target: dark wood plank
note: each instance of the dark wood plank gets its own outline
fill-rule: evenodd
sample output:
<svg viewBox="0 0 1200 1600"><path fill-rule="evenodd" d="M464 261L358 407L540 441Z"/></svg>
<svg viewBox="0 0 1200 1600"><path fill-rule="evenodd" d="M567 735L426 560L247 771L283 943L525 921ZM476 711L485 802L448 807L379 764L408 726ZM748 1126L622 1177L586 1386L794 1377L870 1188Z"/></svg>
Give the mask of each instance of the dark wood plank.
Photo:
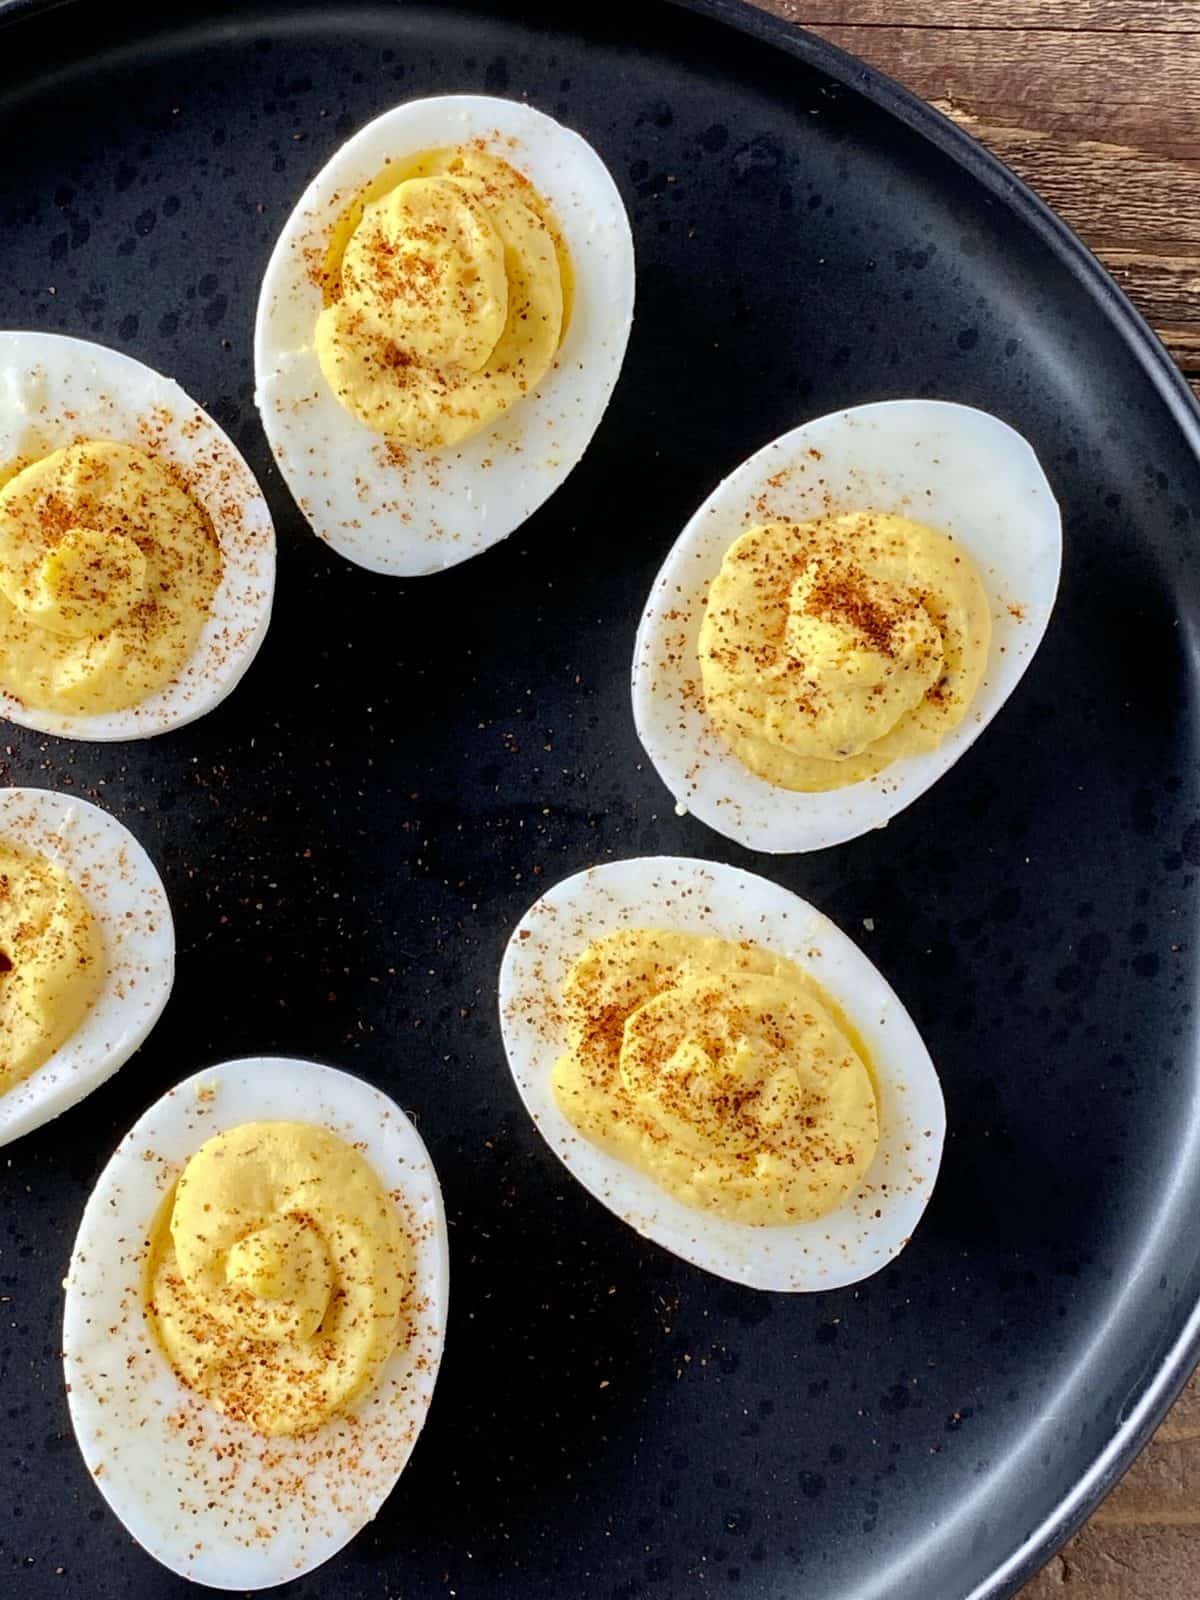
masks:
<svg viewBox="0 0 1200 1600"><path fill-rule="evenodd" d="M1200 161L1166 156L1144 148L1098 139L1056 134L1032 127L986 123L949 99L938 106L992 150L1051 203L1056 211L1097 251L1119 249L1181 259L1200 257Z"/></svg>
<svg viewBox="0 0 1200 1600"><path fill-rule="evenodd" d="M1004 29L1063 29L1082 32L1194 33L1200 25L1195 0L992 0L986 7L977 0L773 0L758 0L766 8L808 27L819 28L843 25L894 27L926 27L939 30L967 29L982 34Z"/></svg>
<svg viewBox="0 0 1200 1600"><path fill-rule="evenodd" d="M945 29L941 28L821 25L817 31L854 54L877 63L928 100L947 101L986 124L1030 128L1078 137L1102 133L1106 141L1193 160L1200 147L1200 33L1125 33L1117 46L1111 35L1061 29Z"/></svg>

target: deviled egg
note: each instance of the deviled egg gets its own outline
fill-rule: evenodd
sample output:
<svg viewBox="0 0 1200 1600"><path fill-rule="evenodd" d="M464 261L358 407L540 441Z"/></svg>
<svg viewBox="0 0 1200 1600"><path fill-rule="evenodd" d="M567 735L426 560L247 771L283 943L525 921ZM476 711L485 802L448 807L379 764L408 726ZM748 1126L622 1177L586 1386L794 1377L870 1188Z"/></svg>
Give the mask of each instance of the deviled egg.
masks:
<svg viewBox="0 0 1200 1600"><path fill-rule="evenodd" d="M851 940L804 900L764 878L717 863L671 856L609 862L566 879L537 900L515 929L502 962L499 997L503 1041L518 1092L550 1148L593 1195L638 1231L696 1266L751 1287L789 1291L823 1290L854 1283L880 1269L906 1245L930 1198L944 1146L945 1112L938 1077L915 1026L886 981Z"/></svg>
<svg viewBox="0 0 1200 1600"><path fill-rule="evenodd" d="M46 733L87 740L126 740L156 735L194 720L220 704L246 671L266 634L274 586L275 538L266 502L246 463L225 433L177 384L128 356L88 341L37 332L2 332L0 336L0 717Z"/></svg>
<svg viewBox="0 0 1200 1600"><path fill-rule="evenodd" d="M257 400L267 435L286 482L316 534L349 559L381 574L420 575L459 563L511 534L563 482L592 439L615 385L628 340L635 296L632 236L622 200L602 159L580 136L529 105L490 97L448 96L405 103L376 118L338 150L310 184L283 228L264 277L255 330Z"/></svg>
<svg viewBox="0 0 1200 1600"><path fill-rule="evenodd" d="M440 1363L448 1298L447 1234L438 1180L421 1138L397 1105L362 1080L300 1059L252 1058L210 1068L187 1079L152 1106L124 1138L96 1184L83 1215L66 1282L63 1346L71 1418L85 1462L107 1502L134 1538L174 1573L216 1588L249 1591L301 1576L336 1553L376 1514L404 1467L425 1419Z"/></svg>
<svg viewBox="0 0 1200 1600"><path fill-rule="evenodd" d="M78 797L46 790L15 788L0 791L0 1147L61 1114L115 1073L145 1040L167 1003L174 977L174 928L166 893L152 861L130 832L110 814Z"/></svg>
<svg viewBox="0 0 1200 1600"><path fill-rule="evenodd" d="M654 583L637 633L632 680L634 716L641 742L678 804L741 845L772 852L804 852L843 842L886 823L933 784L975 740L1011 695L1045 633L1057 591L1062 549L1060 512L1032 448L1007 425L979 410L937 401L903 400L867 405L811 421L765 446L722 482L685 526Z"/></svg>

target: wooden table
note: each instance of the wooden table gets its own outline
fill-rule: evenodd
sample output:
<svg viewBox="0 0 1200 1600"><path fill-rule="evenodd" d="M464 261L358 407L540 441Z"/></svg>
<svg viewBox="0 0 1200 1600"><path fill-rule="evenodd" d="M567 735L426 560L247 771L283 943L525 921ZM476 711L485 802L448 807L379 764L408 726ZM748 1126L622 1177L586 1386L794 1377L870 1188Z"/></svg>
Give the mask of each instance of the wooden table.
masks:
<svg viewBox="0 0 1200 1600"><path fill-rule="evenodd" d="M1141 310L1200 394L1200 0L981 0L756 0L767 9L833 41L905 83L973 133L1034 187L1083 238ZM1200 1600L1200 1378L1195 1379L1146 1451L1080 1534L1023 1592L1020 1600Z"/></svg>

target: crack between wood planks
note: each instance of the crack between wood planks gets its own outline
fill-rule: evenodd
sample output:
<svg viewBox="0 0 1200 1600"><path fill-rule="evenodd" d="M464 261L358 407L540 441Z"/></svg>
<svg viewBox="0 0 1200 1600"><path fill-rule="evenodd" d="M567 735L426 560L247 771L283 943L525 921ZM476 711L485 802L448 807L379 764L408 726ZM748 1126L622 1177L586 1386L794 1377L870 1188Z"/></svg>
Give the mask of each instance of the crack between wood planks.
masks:
<svg viewBox="0 0 1200 1600"><path fill-rule="evenodd" d="M1152 27L1110 28L1096 27L1074 28L1061 24L934 22L851 20L842 15L825 18L813 15L801 5L792 6L777 0L775 6L763 6L782 18L804 28L823 28L847 31L875 31L883 33L916 32L939 34L1058 34L1074 38L1095 37L1129 39L1140 37L1195 37L1196 27Z"/></svg>

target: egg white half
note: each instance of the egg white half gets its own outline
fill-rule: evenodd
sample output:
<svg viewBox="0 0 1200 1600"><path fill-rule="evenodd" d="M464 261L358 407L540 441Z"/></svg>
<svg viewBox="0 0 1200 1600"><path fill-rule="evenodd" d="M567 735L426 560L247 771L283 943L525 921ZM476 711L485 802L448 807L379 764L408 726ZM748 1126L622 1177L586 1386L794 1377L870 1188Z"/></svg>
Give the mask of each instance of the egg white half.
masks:
<svg viewBox="0 0 1200 1600"><path fill-rule="evenodd" d="M928 789L977 739L1017 686L1047 628L1058 587L1062 555L1061 515L1031 446L1008 425L979 410L940 401L900 400L865 405L810 421L764 446L720 483L684 528L656 577L636 636L632 681L634 718L641 741L674 800L719 833L753 849L774 853L816 850L847 841L886 823ZM902 758L868 780L824 793L799 793L770 784L742 765L706 715L700 681L698 637L708 590L728 548L747 527L775 520L798 521L857 510L902 514L952 535L976 562L990 602L993 630L986 672L966 715L935 750Z"/></svg>
<svg viewBox="0 0 1200 1600"><path fill-rule="evenodd" d="M940 1162L945 1132L945 1110L938 1077L920 1035L894 991L858 947L827 918L797 895L761 877L717 862L652 856L607 863L565 879L534 903L515 929L503 959L498 990L502 1031L511 1071L524 1104L552 1150L590 1193L636 1230L697 1267L752 1288L783 1291L822 1291L849 1285L878 1271L906 1245L929 1200ZM798 962L836 999L869 1048L879 1099L880 1142L873 1162L852 1198L819 1220L766 1229L735 1222L685 1205L658 1187L646 1175L587 1140L559 1110L550 1074L569 1043L560 1000L570 967L590 942L621 928L659 928L751 942Z"/></svg>
<svg viewBox="0 0 1200 1600"><path fill-rule="evenodd" d="M376 572L413 577L453 566L509 536L561 485L583 454L610 399L624 356L632 320L635 276L632 236L622 200L602 159L583 138L529 105L482 96L448 96L405 103L377 117L340 148L309 185L283 229L264 275L255 331L257 401L271 447L296 502L318 536L351 561ZM530 179L555 212L571 255L575 296L565 337L552 368L533 391L481 432L449 450L397 452L342 407L321 372L313 340L323 297L313 266L323 261L332 228L354 196L392 161L478 139Z"/></svg>
<svg viewBox="0 0 1200 1600"><path fill-rule="evenodd" d="M28 707L0 686L0 717L41 732L90 741L129 740L153 736L194 721L222 702L247 671L265 636L270 617L275 575L275 533L263 494L241 454L212 418L175 383L132 357L89 341L41 332L0 332L0 466L24 455L39 457L80 440L114 440L137 447L177 468L190 494L206 510L221 543L225 569L194 653L174 680L133 707L110 713L67 714Z"/></svg>
<svg viewBox="0 0 1200 1600"><path fill-rule="evenodd" d="M70 878L81 892L101 931L106 966L100 992L75 1033L38 1069L0 1098L0 1147L61 1114L113 1075L145 1041L167 1002L174 980L175 937L171 909L155 866L132 834L111 815L79 797L47 790L15 788L0 791L0 841L46 857Z"/></svg>
<svg viewBox="0 0 1200 1600"><path fill-rule="evenodd" d="M97 1182L82 1218L67 1277L63 1332L64 1365L72 1423L86 1464L110 1507L139 1544L174 1573L220 1590L251 1590L273 1586L306 1573L334 1555L377 1513L401 1473L426 1417L440 1363L448 1301L447 1233L440 1189L428 1152L414 1126L389 1098L354 1076L310 1062L265 1056L230 1062L195 1073L150 1107L122 1141ZM358 1146L402 1211L417 1285L409 1331L353 1414L333 1419L311 1436L269 1439L223 1416L180 1384L146 1322L143 1277L148 1239L162 1203L189 1157L210 1137L249 1121L283 1119L319 1124Z"/></svg>

